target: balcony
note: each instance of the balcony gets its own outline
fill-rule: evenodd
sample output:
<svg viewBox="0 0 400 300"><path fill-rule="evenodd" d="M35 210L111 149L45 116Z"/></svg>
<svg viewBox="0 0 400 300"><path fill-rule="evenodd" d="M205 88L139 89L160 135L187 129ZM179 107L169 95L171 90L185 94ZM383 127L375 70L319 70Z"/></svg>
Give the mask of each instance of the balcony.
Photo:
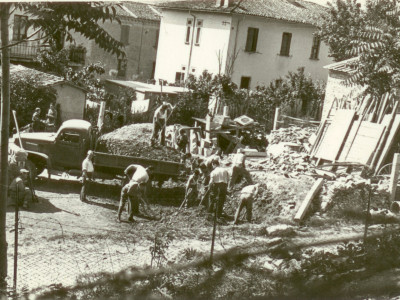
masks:
<svg viewBox="0 0 400 300"><path fill-rule="evenodd" d="M34 59L40 51L49 47L46 45L41 45L36 42L32 42L28 41L26 42L22 42L10 48L10 59L13 61L33 61Z"/></svg>

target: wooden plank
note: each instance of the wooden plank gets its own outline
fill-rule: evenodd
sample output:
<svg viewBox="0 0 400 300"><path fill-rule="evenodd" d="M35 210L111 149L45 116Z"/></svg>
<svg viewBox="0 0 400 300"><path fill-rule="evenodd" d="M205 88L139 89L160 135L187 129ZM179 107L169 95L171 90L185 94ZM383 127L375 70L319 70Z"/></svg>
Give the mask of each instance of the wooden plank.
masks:
<svg viewBox="0 0 400 300"><path fill-rule="evenodd" d="M301 221L305 215L313 199L323 186L324 180L323 178L319 178L314 184L309 191L306 196L301 205L294 218L295 221Z"/></svg>
<svg viewBox="0 0 400 300"><path fill-rule="evenodd" d="M357 162L363 164L367 164L373 154L374 151L377 147L385 128L385 126L381 124L373 123L366 121L362 122L356 121L352 129L355 133L354 139L351 145L346 148L347 151L343 150L339 161L352 162ZM357 128L358 125L358 130L353 128Z"/></svg>
<svg viewBox="0 0 400 300"><path fill-rule="evenodd" d="M317 149L317 153L315 153L315 157L318 157L322 159L332 161L336 160L340 150L347 136L353 122L355 115L355 110L338 110L331 124L328 128L326 134L321 142L321 146Z"/></svg>
<svg viewBox="0 0 400 300"><path fill-rule="evenodd" d="M393 160L392 169L389 186L390 196L390 198L391 202L395 201L396 192L399 174L400 168L400 153L395 153L394 156Z"/></svg>
<svg viewBox="0 0 400 300"><path fill-rule="evenodd" d="M393 107L389 123L388 124L381 140L375 153L370 165L372 169L375 169L377 163L379 158L380 157L384 147L387 140L392 127L393 122L394 122L397 111L398 105L399 107L399 103L397 100Z"/></svg>
<svg viewBox="0 0 400 300"><path fill-rule="evenodd" d="M386 95L381 108L378 114L377 123L380 123L384 116L384 112L385 113L387 109L387 105L389 98L389 93L386 93Z"/></svg>
<svg viewBox="0 0 400 300"><path fill-rule="evenodd" d="M324 120L323 123L321 123L317 131L316 139L311 147L310 151L308 152L311 156L312 154L312 153L318 144L319 142L325 127L327 123L327 120Z"/></svg>
<svg viewBox="0 0 400 300"><path fill-rule="evenodd" d="M396 115L393 123L388 137L383 150L376 165L376 170L379 170L385 161L390 150L395 140L400 128L400 115Z"/></svg>

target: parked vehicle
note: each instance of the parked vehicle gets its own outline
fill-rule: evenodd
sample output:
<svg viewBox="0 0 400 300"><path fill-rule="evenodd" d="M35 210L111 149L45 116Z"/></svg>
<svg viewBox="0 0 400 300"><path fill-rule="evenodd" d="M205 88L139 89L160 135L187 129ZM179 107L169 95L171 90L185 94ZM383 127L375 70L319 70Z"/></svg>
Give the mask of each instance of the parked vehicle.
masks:
<svg viewBox="0 0 400 300"><path fill-rule="evenodd" d="M95 149L96 139L96 132L88 121L81 120L69 120L64 122L56 133L41 132L39 133L21 133L21 140L23 148L28 152L27 166L31 171L33 177L40 174L46 167L49 175L61 172L66 172L73 175L79 175L81 171L81 165L89 149ZM174 162L149 159L138 157L108 154L94 151L94 160L95 176L98 178L112 178L118 175L123 176L123 172L126 167L131 164L139 164L145 167L152 166L152 175L151 179L161 182L170 178L175 178L179 176L181 170L184 166L182 164ZM10 151L16 151L20 146L20 140L18 135L14 135L14 139L12 145L10 145Z"/></svg>

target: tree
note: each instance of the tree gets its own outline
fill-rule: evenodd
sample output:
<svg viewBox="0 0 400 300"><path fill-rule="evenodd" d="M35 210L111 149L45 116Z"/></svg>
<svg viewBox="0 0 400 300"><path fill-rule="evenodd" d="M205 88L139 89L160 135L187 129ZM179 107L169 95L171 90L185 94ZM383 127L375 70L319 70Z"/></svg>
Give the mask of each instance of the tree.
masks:
<svg viewBox="0 0 400 300"><path fill-rule="evenodd" d="M356 35L360 32L364 25L363 13L361 9L361 5L355 0L336 0L333 4L328 2L329 10L329 14L325 19L318 33L323 41L329 46L329 55L334 58L335 61L341 61L352 57L349 51L352 48L351 43Z"/></svg>
<svg viewBox="0 0 400 300"><path fill-rule="evenodd" d="M55 50L61 50L64 38L68 41L73 41L71 30L81 34L87 38L93 40L103 49L117 55L124 56L123 44L116 40L99 25L107 20L117 21L115 4L111 3L107 4L99 2L72 3L62 2L10 3L0 3L1 24L2 74L1 124L0 167L0 283L0 296L4 290L7 273L7 249L5 223L6 215L6 207L8 183L7 172L8 174L8 150L10 103L10 67L9 47L28 40L30 37L25 40L20 41L13 44L9 44L9 17L11 10L17 8L21 9L31 16L27 25L44 32L44 40L47 40Z"/></svg>
<svg viewBox="0 0 400 300"><path fill-rule="evenodd" d="M320 33L324 41L329 44L331 55L337 60L341 60L352 57L358 57L358 60L351 64L354 71L346 82L348 84L358 84L366 87L365 93L379 97L387 92L392 93L396 93L400 86L400 10L395 0L372 0L367 3L365 11L360 10L360 7L355 0L337 0L336 7L331 5L330 17L321 28Z"/></svg>

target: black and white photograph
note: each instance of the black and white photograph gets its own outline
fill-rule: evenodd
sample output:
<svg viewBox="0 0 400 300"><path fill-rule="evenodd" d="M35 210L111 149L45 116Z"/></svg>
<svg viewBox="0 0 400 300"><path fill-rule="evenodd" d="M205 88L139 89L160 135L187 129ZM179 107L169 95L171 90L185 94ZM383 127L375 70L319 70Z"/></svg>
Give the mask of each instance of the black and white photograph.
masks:
<svg viewBox="0 0 400 300"><path fill-rule="evenodd" d="M194 300L213 299L296 300L303 299L400 300L400 127L400 3L396 0L198 0L52 1L0 2L0 299L46 300L59 299L84 300L95 299Z"/></svg>

